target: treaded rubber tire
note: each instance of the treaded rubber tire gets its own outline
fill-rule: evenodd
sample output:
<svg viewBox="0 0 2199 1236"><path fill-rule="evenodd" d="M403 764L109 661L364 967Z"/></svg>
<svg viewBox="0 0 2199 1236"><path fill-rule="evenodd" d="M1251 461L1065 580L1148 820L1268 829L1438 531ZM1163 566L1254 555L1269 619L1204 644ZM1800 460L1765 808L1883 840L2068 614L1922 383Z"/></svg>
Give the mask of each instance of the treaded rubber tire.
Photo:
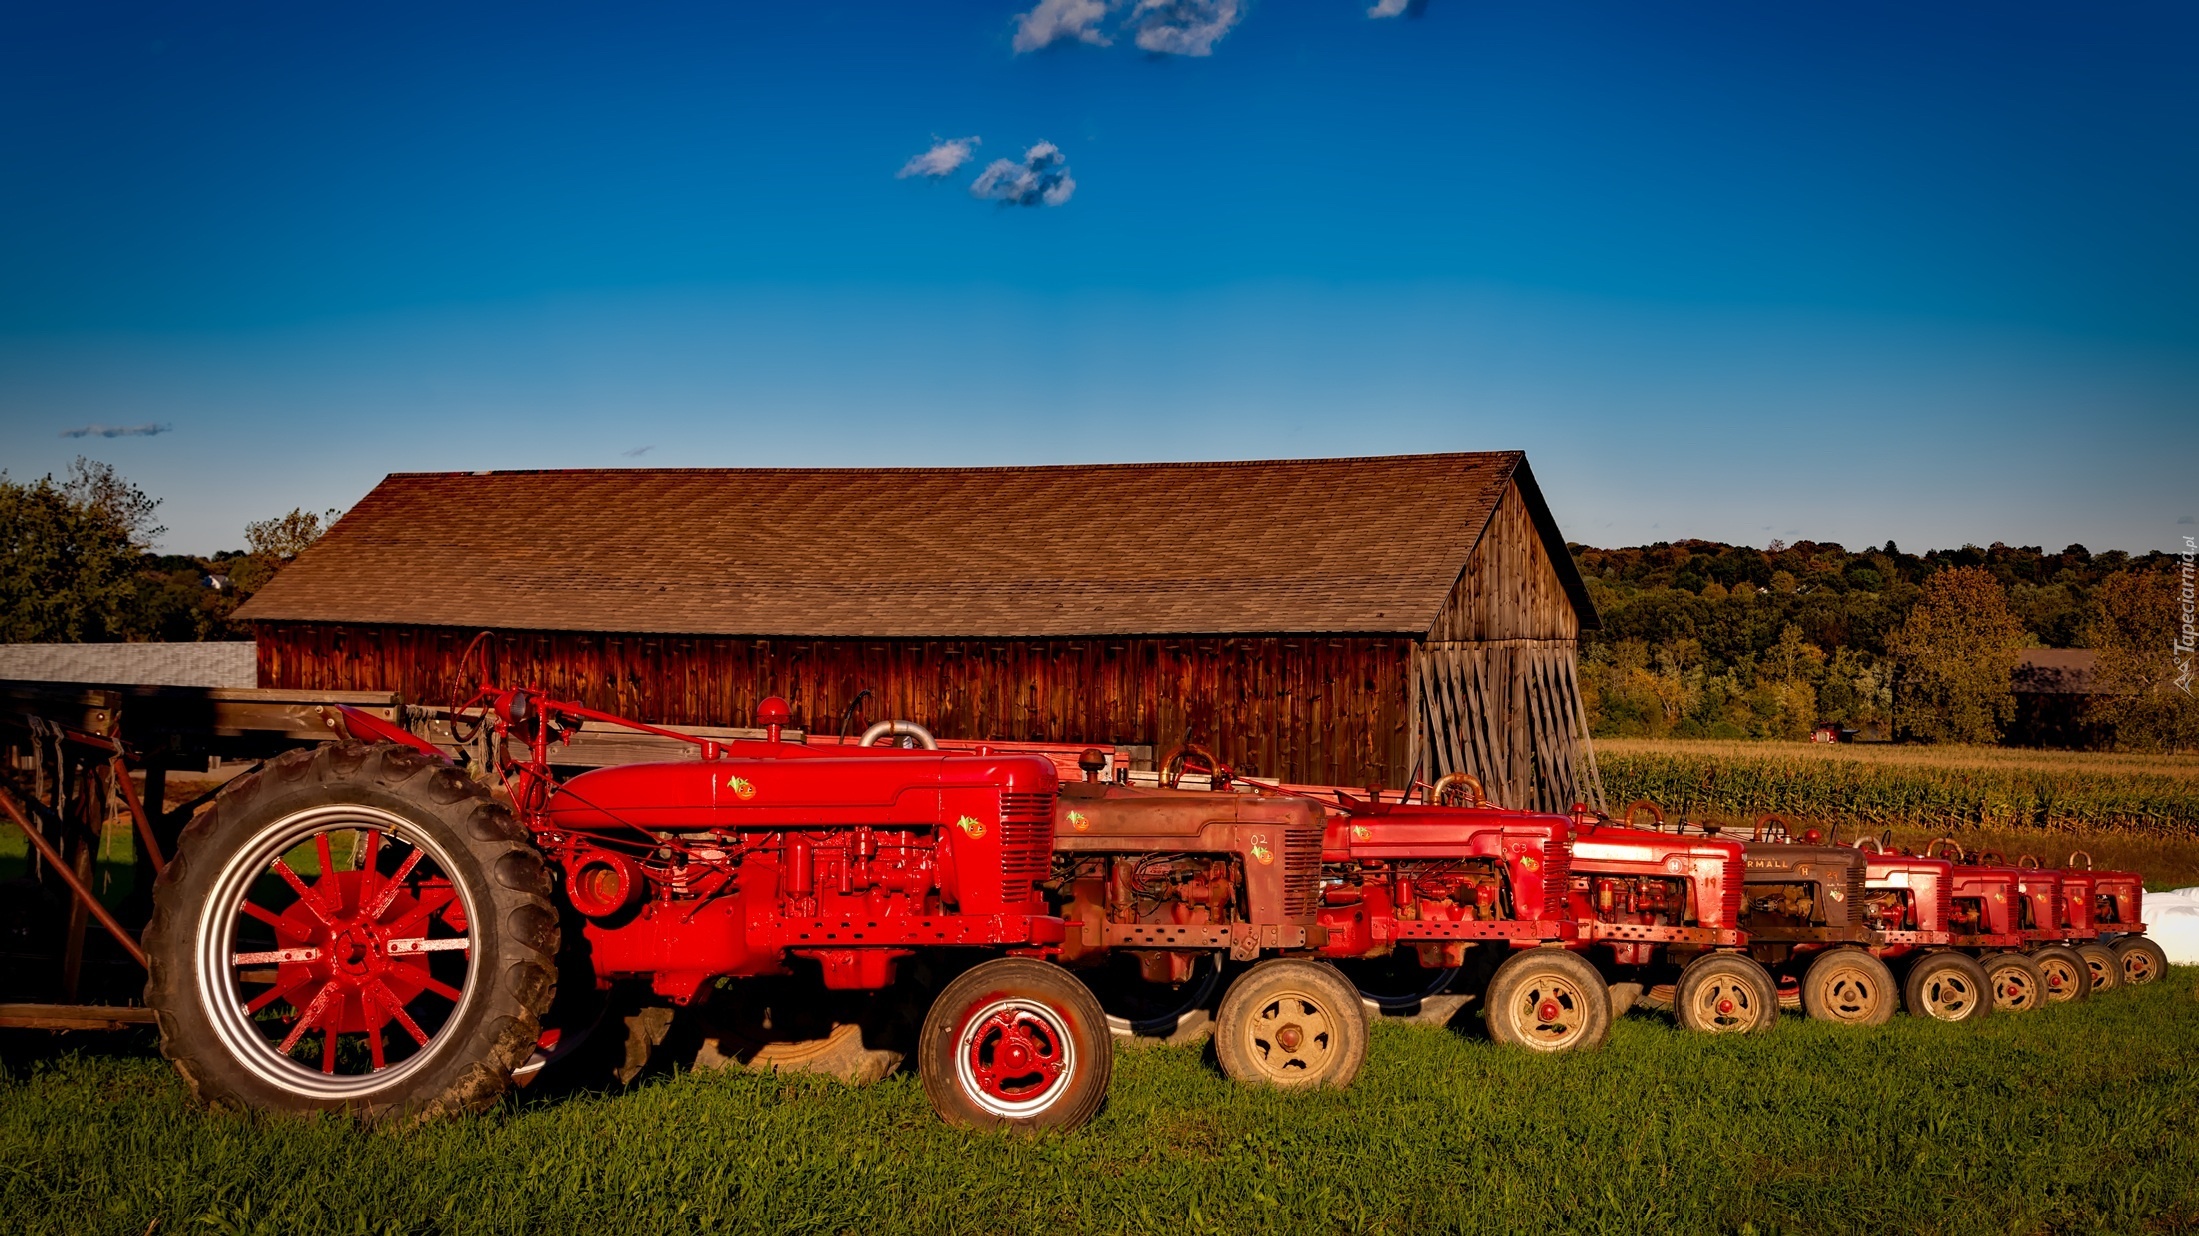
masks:
<svg viewBox="0 0 2199 1236"><path fill-rule="evenodd" d="M1601 974L1584 958L1563 948L1536 948L1517 951L1499 966L1488 985L1484 1003L1486 1026L1494 1042L1546 1054L1601 1048L1608 1036L1611 1014L1611 999ZM1553 998L1560 1004L1560 1015L1572 1014L1563 1033L1551 1032L1538 1014Z"/></svg>
<svg viewBox="0 0 2199 1236"><path fill-rule="evenodd" d="M1777 986L1769 972L1753 958L1741 953L1710 953L1697 958L1683 970L1675 987L1671 1004L1676 1023L1682 1028L1696 1033L1766 1033L1777 1023L1780 1014ZM1736 1007L1722 1013L1716 1005L1721 994Z"/></svg>
<svg viewBox="0 0 2199 1236"><path fill-rule="evenodd" d="M2088 993L2096 994L2121 986L2121 959L2108 947L2092 941L2071 947L2088 967L2089 986Z"/></svg>
<svg viewBox="0 0 2199 1236"><path fill-rule="evenodd" d="M1213 1039L1217 1060L1224 1073L1236 1082L1287 1089L1344 1088L1354 1080L1364 1064L1369 1034L1364 1006L1356 986L1330 965L1302 959L1273 958L1256 963L1233 981L1217 1009ZM1258 1038L1265 1013L1272 1008L1282 1017L1278 1000L1295 999L1319 1013L1327 1033L1317 1052L1306 1053Z"/></svg>
<svg viewBox="0 0 2199 1236"><path fill-rule="evenodd" d="M2157 943L2142 935L2130 935L2120 939L2111 947L2121 963L2121 983L2126 986L2146 985L2159 980L2166 971L2168 960L2164 949Z"/></svg>
<svg viewBox="0 0 2199 1236"><path fill-rule="evenodd" d="M1026 958L1006 957L981 962L949 983L934 1000L924 1018L918 1044L918 1070L925 1094L945 1122L968 1128L1004 1128L1022 1131L1071 1130L1088 1123L1098 1112L1108 1090L1114 1057L1114 1043L1101 1004L1080 979L1062 967ZM1014 1105L984 1098L974 1077L963 1073L963 1038L978 1016L1006 1004L1039 1017L1068 1052L1068 1078L1052 1096L1026 1110L1000 1110Z"/></svg>
<svg viewBox="0 0 2199 1236"><path fill-rule="evenodd" d="M1993 1002L1991 982L1984 968L1973 959L1963 954L1951 952L1931 952L1917 958L1909 967L1903 982L1903 1006L1910 1015L1951 1022L1974 1021L1992 1012Z"/></svg>
<svg viewBox="0 0 2199 1236"><path fill-rule="evenodd" d="M1807 967L1800 984L1805 1013L1813 1019L1855 1026L1880 1026L1891 1018L1899 1001L1900 988L1882 960L1859 948L1832 948L1822 953Z"/></svg>
<svg viewBox="0 0 2199 1236"><path fill-rule="evenodd" d="M154 914L143 938L149 962L145 1001L155 1012L164 1054L200 1101L215 1107L293 1111L342 1110L369 1121L433 1118L486 1108L509 1088L512 1070L531 1054L554 992L559 931L548 871L523 826L481 786L450 766L402 745L341 743L287 752L259 772L235 780L183 830L175 857L154 886ZM218 1031L199 993L199 940L218 912L210 900L225 872L304 812L335 806L363 806L395 816L443 850L438 863L472 901L467 995L414 1062L394 1070L391 1084L333 1098L284 1087L244 1064Z"/></svg>
<svg viewBox="0 0 2199 1236"><path fill-rule="evenodd" d="M2087 998L2091 991L2090 968L2074 950L2065 946L2051 945L2032 950L2029 956L2041 972L2045 984L2044 993L2048 1004L2077 1002Z"/></svg>
<svg viewBox="0 0 2199 1236"><path fill-rule="evenodd" d="M2046 1005L2045 980L2037 966L2028 956L2013 952L1997 952L1984 957L1980 963L1987 976L1995 1012L2016 1013L2035 1011Z"/></svg>

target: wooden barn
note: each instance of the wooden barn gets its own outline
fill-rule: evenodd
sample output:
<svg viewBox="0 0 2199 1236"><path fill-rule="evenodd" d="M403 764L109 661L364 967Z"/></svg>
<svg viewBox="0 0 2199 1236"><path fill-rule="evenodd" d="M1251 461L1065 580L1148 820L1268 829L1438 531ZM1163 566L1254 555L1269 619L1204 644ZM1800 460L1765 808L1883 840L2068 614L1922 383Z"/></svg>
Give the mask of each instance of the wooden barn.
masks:
<svg viewBox="0 0 2199 1236"><path fill-rule="evenodd" d="M1488 452L1315 460L1001 468L572 470L391 475L241 610L256 628L262 687L395 690L415 705L447 700L462 651L479 630L494 630L495 674L660 724L746 725L762 696L784 695L802 727L826 733L888 717L915 719L945 737L1172 746L1199 741L1245 772L1300 782L1401 786L1458 769L1476 774L1499 802L1552 809L1601 800L1576 680L1577 635L1596 615L1521 452Z"/></svg>

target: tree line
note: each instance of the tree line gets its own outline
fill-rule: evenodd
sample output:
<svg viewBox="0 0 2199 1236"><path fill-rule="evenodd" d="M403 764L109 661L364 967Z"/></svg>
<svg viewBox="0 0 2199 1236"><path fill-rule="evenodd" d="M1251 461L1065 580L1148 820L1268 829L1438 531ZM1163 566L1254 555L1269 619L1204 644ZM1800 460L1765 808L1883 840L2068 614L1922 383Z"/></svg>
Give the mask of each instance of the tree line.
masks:
<svg viewBox="0 0 2199 1236"><path fill-rule="evenodd" d="M2177 684L2171 644L2179 622L2177 556L1994 545L1908 554L1893 543L1853 552L1836 543L1775 541L1767 548L1688 540L1620 549L1570 546L1603 626L1583 636L1582 679L1591 728L1599 736L1801 738L1823 724L1916 742L2000 742L2017 716L2012 675L2026 648L2086 648L2098 653L2094 690L2079 707L2094 744L2129 750L2199 749L2199 705Z"/></svg>

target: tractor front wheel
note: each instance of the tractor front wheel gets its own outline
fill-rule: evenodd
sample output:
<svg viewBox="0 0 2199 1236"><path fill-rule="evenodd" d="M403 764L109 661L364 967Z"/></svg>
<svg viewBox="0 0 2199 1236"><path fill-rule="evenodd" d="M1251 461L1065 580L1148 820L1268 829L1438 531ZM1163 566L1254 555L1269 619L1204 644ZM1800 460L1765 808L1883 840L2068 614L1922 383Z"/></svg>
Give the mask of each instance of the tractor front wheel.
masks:
<svg viewBox="0 0 2199 1236"><path fill-rule="evenodd" d="M2043 1007L2045 1003L2046 980L2035 963L2026 955L2010 952L1993 953L1982 960L1981 965L1987 975L1994 1009L1999 1012L2027 1012Z"/></svg>
<svg viewBox="0 0 2199 1236"><path fill-rule="evenodd" d="M2073 950L2084 962L2087 968L2091 992L2096 993L2112 989L2121 985L2121 962L2109 947L2096 943L2089 942L2074 946Z"/></svg>
<svg viewBox="0 0 2199 1236"><path fill-rule="evenodd" d="M1904 1005L1910 1016L1927 1016L1937 1020L1959 1022L1974 1020L1987 1014L1993 1008L1991 982L1984 968L1968 956L1952 952L1933 952L1920 957L1910 966L1904 985Z"/></svg>
<svg viewBox="0 0 2199 1236"><path fill-rule="evenodd" d="M1005 957L982 962L948 984L929 1007L919 1038L919 1071L926 1094L941 1119L962 1127L1066 1130L1083 1126L1097 1113L1107 1091L1113 1063L1113 1044L1101 1003L1076 976L1057 966L1027 958Z"/></svg>
<svg viewBox="0 0 2199 1236"><path fill-rule="evenodd" d="M1357 989L1330 965L1299 959L1269 959L1252 966L1233 982L1220 1003L1213 1040L1218 1062L1227 1076L1241 1083L1296 1089L1347 1087L1356 1077L1365 1059L1368 1037L1366 1016Z"/></svg>
<svg viewBox="0 0 2199 1236"><path fill-rule="evenodd" d="M1747 1033L1768 1031L1778 1021L1779 1009L1776 986L1769 972L1753 958L1735 953L1713 953L1700 957L1685 968L1673 993L1673 1008L1676 1021L1682 1028L1703 1033Z"/></svg>
<svg viewBox="0 0 2199 1236"><path fill-rule="evenodd" d="M1800 984L1805 1011L1813 1019L1849 1025L1870 1026L1883 1024L1892 1017L1897 1001L1897 988L1890 971L1880 959L1858 948L1836 948L1823 953L1810 964Z"/></svg>
<svg viewBox="0 0 2199 1236"><path fill-rule="evenodd" d="M2159 944L2142 935L2124 936L2112 946L2112 950L2119 960L2121 981L2124 986L2146 985L2156 981L2164 974L2168 963L2166 952Z"/></svg>
<svg viewBox="0 0 2199 1236"><path fill-rule="evenodd" d="M1538 947L1517 952L1500 965L1488 985L1485 1003L1486 1026L1493 1041L1545 1053L1600 1048L1609 1033L1610 999L1605 982L1594 966L1577 954L1563 949Z"/></svg>
<svg viewBox="0 0 2199 1236"><path fill-rule="evenodd" d="M2061 946L2049 946L2034 950L2030 955L2044 979L2044 995L2048 1003L2074 1002L2086 998L2091 992L2091 973L2083 958L2072 949Z"/></svg>
<svg viewBox="0 0 2199 1236"><path fill-rule="evenodd" d="M230 786L184 832L175 858L159 879L145 942L150 967L145 1001L156 1013L163 1050L199 1099L213 1105L289 1111L343 1110L368 1119L435 1116L478 1109L496 1100L538 1041L541 1017L552 1000L559 932L544 864L521 825L476 782L408 747L347 743L291 752Z"/></svg>

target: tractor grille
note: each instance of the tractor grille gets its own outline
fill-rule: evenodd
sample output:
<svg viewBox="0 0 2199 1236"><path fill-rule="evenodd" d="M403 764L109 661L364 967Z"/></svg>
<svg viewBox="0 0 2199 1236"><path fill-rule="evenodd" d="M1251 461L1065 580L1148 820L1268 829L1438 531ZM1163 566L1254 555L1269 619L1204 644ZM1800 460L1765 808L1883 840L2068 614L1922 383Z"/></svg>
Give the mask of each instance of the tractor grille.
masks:
<svg viewBox="0 0 2199 1236"><path fill-rule="evenodd" d="M1937 921L1931 925L1934 930L1948 931L1952 922L1952 879L1950 874L1941 876L1936 882ZM1925 924L1919 924L1920 929Z"/></svg>
<svg viewBox="0 0 2199 1236"><path fill-rule="evenodd" d="M1847 874L1846 893L1847 919L1852 924L1860 924L1866 895L1867 867L1860 859L1850 867Z"/></svg>
<svg viewBox="0 0 2199 1236"><path fill-rule="evenodd" d="M1558 919L1566 916L1570 876L1570 843L1562 838L1553 838L1548 844L1543 856L1544 865L1543 919Z"/></svg>
<svg viewBox="0 0 2199 1236"><path fill-rule="evenodd" d="M1718 926L1722 928L1733 928L1739 925L1745 893L1746 871L1745 861L1737 856L1728 859L1724 865L1724 879L1720 906L1722 919Z"/></svg>
<svg viewBox="0 0 2199 1236"><path fill-rule="evenodd" d="M1314 828L1289 828L1284 831L1284 915L1293 919L1311 919L1316 913L1320 885L1322 829Z"/></svg>
<svg viewBox="0 0 2199 1236"><path fill-rule="evenodd" d="M1051 867L1053 795L1002 792L1000 809L1000 837L1003 903L1014 904L1029 901L1035 896L1034 886L1048 877Z"/></svg>

